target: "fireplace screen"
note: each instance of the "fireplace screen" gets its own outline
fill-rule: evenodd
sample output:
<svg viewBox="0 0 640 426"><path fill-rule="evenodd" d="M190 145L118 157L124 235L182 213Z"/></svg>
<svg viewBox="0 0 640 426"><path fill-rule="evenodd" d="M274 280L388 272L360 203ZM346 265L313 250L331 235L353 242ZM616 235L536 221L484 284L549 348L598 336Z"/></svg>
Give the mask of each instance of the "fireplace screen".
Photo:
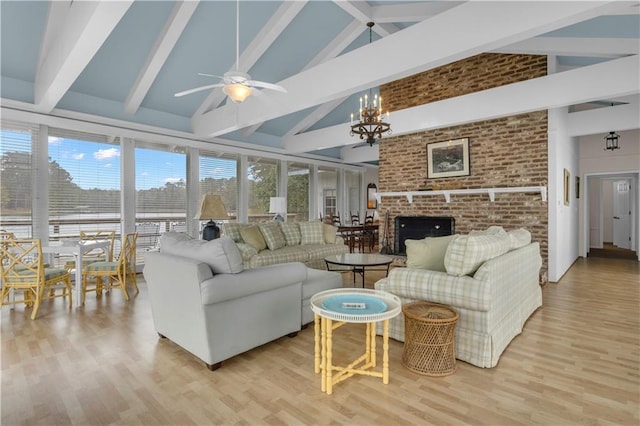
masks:
<svg viewBox="0 0 640 426"><path fill-rule="evenodd" d="M455 231L455 219L451 217L406 216L399 216L395 218L394 253L400 255L405 255L406 251L405 240L410 239L422 239L426 237L434 237L452 235Z"/></svg>

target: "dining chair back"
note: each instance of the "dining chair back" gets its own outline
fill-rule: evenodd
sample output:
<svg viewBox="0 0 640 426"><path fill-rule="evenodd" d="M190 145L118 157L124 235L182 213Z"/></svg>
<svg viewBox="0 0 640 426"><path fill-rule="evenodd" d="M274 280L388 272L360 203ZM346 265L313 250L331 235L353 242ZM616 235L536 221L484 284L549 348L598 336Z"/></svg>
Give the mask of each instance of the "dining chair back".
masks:
<svg viewBox="0 0 640 426"><path fill-rule="evenodd" d="M148 251L157 249L159 232L160 227L158 223L148 222L143 222L136 224L135 231L138 235L137 245L142 249Z"/></svg>
<svg viewBox="0 0 640 426"><path fill-rule="evenodd" d="M11 232L6 231L4 230L0 230L0 242L1 242L8 239L16 239L15 235Z"/></svg>
<svg viewBox="0 0 640 426"><path fill-rule="evenodd" d="M332 215L332 224L335 226L339 226L342 224L339 213L335 213L337 214Z"/></svg>
<svg viewBox="0 0 640 426"><path fill-rule="evenodd" d="M129 294L127 289L127 285L133 285L137 294L139 290L136 282L135 265L137 233L129 233L124 236L122 244L121 250L116 261L105 261L95 262L85 266L82 271L82 299L81 303L84 304L86 292L95 291L98 297L102 295L103 290L108 292L113 288L117 288L122 290L126 300L129 300ZM90 282L89 277L94 277L96 281Z"/></svg>
<svg viewBox="0 0 640 426"><path fill-rule="evenodd" d="M374 224L374 216L373 211L370 215L367 210L365 213L365 218L364 222L365 228L364 245L367 245L369 247L369 251L373 251L373 249L378 239L378 229L371 229Z"/></svg>
<svg viewBox="0 0 640 426"><path fill-rule="evenodd" d="M31 320L35 319L42 301L59 297L69 297L69 308L72 308L72 291L70 275L66 269L60 268L46 268L44 263L40 239L11 239L5 238L0 245L0 275L2 279L2 289L0 295L0 307L6 304L14 305L20 303L32 308ZM22 293L22 299L15 300L15 295L18 291ZM62 290L58 294L56 290Z"/></svg>
<svg viewBox="0 0 640 426"><path fill-rule="evenodd" d="M83 267L89 264L99 261L111 261L113 258L114 247L116 232L114 231L100 230L94 231L80 231L80 242L93 241L109 241L109 246L107 247L93 249L83 254L82 263L83 263ZM75 260L70 260L65 263L65 268L69 270L75 269Z"/></svg>
<svg viewBox="0 0 640 426"><path fill-rule="evenodd" d="M351 224L354 225L361 225L359 212L354 213L350 212L350 216Z"/></svg>

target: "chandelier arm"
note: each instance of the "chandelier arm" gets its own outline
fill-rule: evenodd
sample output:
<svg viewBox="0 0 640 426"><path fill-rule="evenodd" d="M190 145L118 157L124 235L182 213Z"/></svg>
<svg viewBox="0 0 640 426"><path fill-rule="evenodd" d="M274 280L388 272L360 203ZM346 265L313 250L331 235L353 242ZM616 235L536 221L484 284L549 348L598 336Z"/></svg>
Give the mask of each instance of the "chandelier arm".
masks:
<svg viewBox="0 0 640 426"><path fill-rule="evenodd" d="M361 140L366 138L366 142L371 146L375 143L376 138L381 140L383 133L391 133L391 128L390 124L384 121L384 115L382 111L382 97L377 94L373 97L372 92L372 88L369 88L369 93L364 95L364 105L363 98L360 98L360 107L357 115L351 114L350 136L358 134ZM374 22L366 22L369 29L369 43L372 44L372 27L375 25ZM358 122L353 122L356 116L358 117Z"/></svg>

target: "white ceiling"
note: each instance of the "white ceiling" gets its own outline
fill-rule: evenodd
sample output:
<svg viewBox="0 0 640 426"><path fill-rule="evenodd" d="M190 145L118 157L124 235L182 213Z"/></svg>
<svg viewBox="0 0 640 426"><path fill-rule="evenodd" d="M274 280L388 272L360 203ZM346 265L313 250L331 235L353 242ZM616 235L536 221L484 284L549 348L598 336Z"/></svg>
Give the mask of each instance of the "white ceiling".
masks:
<svg viewBox="0 0 640 426"><path fill-rule="evenodd" d="M238 105L227 101L219 88L178 98L173 93L218 81L214 78L199 76L198 72L220 75L235 68L236 3L232 1L0 1L1 102L4 107L65 116L81 115L94 121L177 132L206 141L236 140L243 146L274 151L336 157L352 163L377 161L377 148L343 149L360 141L349 136L347 123L362 90L484 52L526 53L558 56L552 63L559 74L392 113L391 122L394 135L544 108L569 106L578 111L583 103L606 105L621 102L637 106L639 89L640 11L637 1L500 1L496 2L406 1L240 1L239 68L258 80L281 84L289 93L266 91ZM369 46L368 21L375 21L373 41ZM477 112L478 101L489 107Z"/></svg>

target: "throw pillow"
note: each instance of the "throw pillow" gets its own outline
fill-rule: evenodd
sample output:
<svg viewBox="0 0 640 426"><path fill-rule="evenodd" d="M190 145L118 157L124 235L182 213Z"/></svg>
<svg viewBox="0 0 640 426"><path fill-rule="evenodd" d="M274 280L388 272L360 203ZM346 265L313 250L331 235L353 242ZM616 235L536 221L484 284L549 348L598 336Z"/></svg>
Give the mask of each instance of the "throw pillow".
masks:
<svg viewBox="0 0 640 426"><path fill-rule="evenodd" d="M492 226L491 226L485 230L473 230L469 232L469 235L492 235L499 234L506 231L500 226L494 226L496 225Z"/></svg>
<svg viewBox="0 0 640 426"><path fill-rule="evenodd" d="M222 223L222 234L231 237L235 242L239 243L243 242L242 235L241 237L240 231L242 228L251 226L247 224L235 223Z"/></svg>
<svg viewBox="0 0 640 426"><path fill-rule="evenodd" d="M518 229L510 231L508 233L510 240L510 250L512 250L523 247L523 246L528 245L531 241L531 233L527 230L523 228Z"/></svg>
<svg viewBox="0 0 640 426"><path fill-rule="evenodd" d="M472 274L486 261L503 254L510 250L510 238L503 229L501 233L489 235L463 235L452 241L447 248L445 256L445 266L447 273L458 276L468 275Z"/></svg>
<svg viewBox="0 0 640 426"><path fill-rule="evenodd" d="M324 243L327 244L335 244L338 230L338 227L328 224L323 224L325 223L322 224L323 228L323 235Z"/></svg>
<svg viewBox="0 0 640 426"><path fill-rule="evenodd" d="M286 242L284 234L281 229L278 221L272 221L274 222L260 223L259 226L260 230L269 249L270 250L276 250L285 246Z"/></svg>
<svg viewBox="0 0 640 426"><path fill-rule="evenodd" d="M301 245L316 244L324 244L323 223L321 222L301 222L299 224L301 235Z"/></svg>
<svg viewBox="0 0 640 426"><path fill-rule="evenodd" d="M301 235L299 226L297 222L278 222L285 237L285 241L287 246L300 245L301 239Z"/></svg>
<svg viewBox="0 0 640 426"><path fill-rule="evenodd" d="M259 226L251 225L253 226L244 227L240 229L240 233L244 242L254 247L259 251L266 249L267 245L261 232Z"/></svg>
<svg viewBox="0 0 640 426"><path fill-rule="evenodd" d="M459 236L457 235L439 237L428 237L422 240L405 240L407 258L406 265L409 268L430 270L435 271L446 272L444 262L448 244Z"/></svg>
<svg viewBox="0 0 640 426"><path fill-rule="evenodd" d="M172 232L166 232L161 238L161 246L160 251L167 254L195 259L209 265L214 273L240 273L243 269L243 261L242 256L235 243L230 237L224 236L210 241L194 239L185 234Z"/></svg>

